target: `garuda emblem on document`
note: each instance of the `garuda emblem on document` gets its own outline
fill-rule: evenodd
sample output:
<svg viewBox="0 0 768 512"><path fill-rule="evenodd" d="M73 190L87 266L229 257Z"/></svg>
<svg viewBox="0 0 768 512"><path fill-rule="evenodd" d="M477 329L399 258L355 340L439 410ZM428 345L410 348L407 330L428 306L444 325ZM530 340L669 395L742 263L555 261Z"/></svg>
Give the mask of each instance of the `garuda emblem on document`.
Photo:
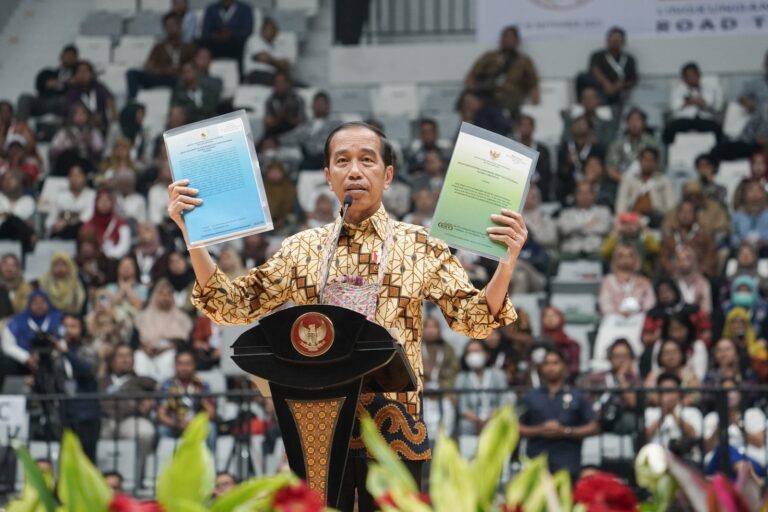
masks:
<svg viewBox="0 0 768 512"><path fill-rule="evenodd" d="M327 352L333 344L335 333L333 325L328 317L320 313L310 312L301 315L296 319L291 330L291 342L296 351L305 356L310 357L317 357Z"/></svg>

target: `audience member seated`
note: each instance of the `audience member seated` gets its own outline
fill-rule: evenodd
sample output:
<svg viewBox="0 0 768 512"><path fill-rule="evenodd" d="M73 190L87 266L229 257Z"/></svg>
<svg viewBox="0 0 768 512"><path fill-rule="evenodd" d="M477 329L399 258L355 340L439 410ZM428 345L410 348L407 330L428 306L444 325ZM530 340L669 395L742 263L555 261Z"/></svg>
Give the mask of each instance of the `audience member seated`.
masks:
<svg viewBox="0 0 768 512"><path fill-rule="evenodd" d="M58 336L62 323L62 313L52 306L47 294L42 289L33 289L29 294L26 308L10 318L2 331L2 356L0 360L0 381L6 376L19 375L35 375L38 371L40 348L46 349L51 337Z"/></svg>
<svg viewBox="0 0 768 512"><path fill-rule="evenodd" d="M459 114L461 121L470 123L493 132L506 136L512 130L512 124L509 118L504 115L499 107L493 104L491 100L487 100L478 94L471 91L463 91L457 101L456 110Z"/></svg>
<svg viewBox="0 0 768 512"><path fill-rule="evenodd" d="M588 158L594 156L604 159L604 149L596 140L590 122L583 116L573 120L570 129L570 139L562 142L558 150L558 166L555 189L556 197L563 205L571 204L573 199L572 195L576 182L582 179L584 175L584 164Z"/></svg>
<svg viewBox="0 0 768 512"><path fill-rule="evenodd" d="M96 194L92 218L82 225L80 233L91 233L96 236L100 244L101 251L109 258L118 259L127 254L130 249L131 241L130 229L127 223L117 212L117 206L114 196L107 190L99 190Z"/></svg>
<svg viewBox="0 0 768 512"><path fill-rule="evenodd" d="M38 168L40 165L39 157L36 150L36 137L34 132L26 122L20 119L15 115L13 106L8 100L0 100L0 153L2 153L12 141L16 140L22 143L28 157L32 157L38 160Z"/></svg>
<svg viewBox="0 0 768 512"><path fill-rule="evenodd" d="M760 105L768 102L768 52L766 52L763 63L763 76L752 79L744 85L739 97L739 102L747 111L751 113L755 112Z"/></svg>
<svg viewBox="0 0 768 512"><path fill-rule="evenodd" d="M584 177L582 181L588 182L592 187L596 198L595 204L608 208L611 212L614 210L618 188L618 183L614 181L607 176L603 160L598 156L590 156L585 161L583 167Z"/></svg>
<svg viewBox="0 0 768 512"><path fill-rule="evenodd" d="M742 307L732 307L726 316L723 328L722 336L733 340L739 353L747 354L750 358L754 358L755 354L761 350L762 340L758 340L758 331L752 324L749 311Z"/></svg>
<svg viewBox="0 0 768 512"><path fill-rule="evenodd" d="M169 253L167 272L165 276L170 283L172 288L175 303L178 308L189 314L194 313L194 308L191 304L191 296L195 281L195 276L193 271L187 260L185 253L175 251Z"/></svg>
<svg viewBox="0 0 768 512"><path fill-rule="evenodd" d="M683 312L670 316L666 319L662 329L662 339L675 341L684 351L687 366L698 382L702 382L708 369L709 354L706 343L698 337L697 327L693 322L692 316ZM658 363L658 352L661 348L661 344L656 344L652 349L651 366L654 369L658 368L654 362ZM643 354L644 359L648 354ZM645 365L645 361L640 362Z"/></svg>
<svg viewBox="0 0 768 512"><path fill-rule="evenodd" d="M617 127L617 123L613 118L610 109L601 109L602 105L600 94L596 88L591 86L588 86L582 89L579 99L579 103L562 112L564 127L561 136L561 144L566 144L571 138L571 125L574 119L581 117L587 118L593 130L597 144L606 149L615 138Z"/></svg>
<svg viewBox="0 0 768 512"><path fill-rule="evenodd" d="M19 172L11 171L3 175L0 179L0 211L4 214L14 216L31 225L35 211L35 201L31 196L24 193L23 186L23 177Z"/></svg>
<svg viewBox="0 0 768 512"><path fill-rule="evenodd" d="M116 307L114 294L106 288L98 288L92 294L91 298L93 302L92 307L85 317L86 327L100 355L101 362L105 363L112 352L118 344L130 341L133 330L133 324L123 310ZM106 367L99 372L103 374Z"/></svg>
<svg viewBox="0 0 768 512"><path fill-rule="evenodd" d="M18 100L18 119L25 121L32 117L42 116L46 114L55 114L59 116L64 116L66 111L65 102L66 93L72 82L75 66L78 61L78 49L72 45L67 45L61 51L59 58L59 66L55 68L43 68L36 77L35 85L37 96L27 93L22 94Z"/></svg>
<svg viewBox="0 0 768 512"><path fill-rule="evenodd" d="M0 256L0 287L3 287L7 292L11 301L13 312L18 313L25 309L27 306L29 295L32 290L31 285L24 280L23 273L19 259L15 254L8 253Z"/></svg>
<svg viewBox="0 0 768 512"><path fill-rule="evenodd" d="M151 224L144 223L138 226L136 244L132 251L132 255L135 259L139 270L138 279L144 286L148 286L152 283L156 282L165 275L168 265L168 256L161 244L160 236L157 227Z"/></svg>
<svg viewBox="0 0 768 512"><path fill-rule="evenodd" d="M327 93L320 91L313 96L312 109L313 115L311 120L308 119L294 129L280 136L280 144L287 146L296 146L301 148L303 158L300 164L299 169L321 169L325 166L324 157L325 141L330 133L341 124L340 120L331 116L331 110L330 99Z"/></svg>
<svg viewBox="0 0 768 512"><path fill-rule="evenodd" d="M533 177L533 182L540 188L544 201L549 201L553 197L552 184L551 158L550 151L546 145L536 140L534 136L535 128L535 119L528 115L523 114L519 118L517 125L516 139L521 143L539 152L536 168L536 172Z"/></svg>
<svg viewBox="0 0 768 512"><path fill-rule="evenodd" d="M221 357L221 352L219 345L221 334L221 327L211 322L206 316L199 316L196 320L192 334L191 349L194 356L197 371L207 371L218 368Z"/></svg>
<svg viewBox="0 0 768 512"><path fill-rule="evenodd" d="M217 473L215 481L215 485L213 493L213 499L215 500L226 495L240 483L230 472L222 471Z"/></svg>
<svg viewBox="0 0 768 512"><path fill-rule="evenodd" d="M555 347L564 357L568 372L568 383L574 383L579 374L580 366L580 358L581 348L579 344L564 331L566 322L566 318L562 311L552 306L548 306L543 309L541 316L542 337L546 338L552 341Z"/></svg>
<svg viewBox="0 0 768 512"><path fill-rule="evenodd" d="M563 355L556 349L546 349L540 368L541 386L530 389L525 395L521 404L523 412L520 418L520 435L527 439L526 457L532 458L547 453L550 471L568 470L572 478L576 478L581 470L582 439L599 433L599 427L594 414L592 406L587 396L579 390L568 385L567 367Z"/></svg>
<svg viewBox="0 0 768 512"><path fill-rule="evenodd" d="M648 312L655 304L656 300L652 286L649 280L640 274L641 261L635 246L627 243L623 243L615 247L611 260L611 272L603 278L600 288L599 299L600 312L604 315L618 314L626 316Z"/></svg>
<svg viewBox="0 0 768 512"><path fill-rule="evenodd" d="M211 75L210 68L212 61L211 50L203 46L197 48L194 58L194 62L197 68L198 74L198 80L202 87L212 90L218 98L222 97L224 87L224 83L221 77ZM221 109L222 102L218 105Z"/></svg>
<svg viewBox="0 0 768 512"><path fill-rule="evenodd" d="M759 182L754 181L746 184L744 188L743 203L733 214L731 220L732 224L731 247L737 247L745 240L757 246L759 255L763 257L768 256L768 197L764 188Z"/></svg>
<svg viewBox="0 0 768 512"><path fill-rule="evenodd" d="M449 159L452 146L451 142L440 138L439 128L435 120L430 118L422 118L419 122L418 135L407 149L407 166L410 173L424 168L426 155L428 151L435 150L439 152L443 160Z"/></svg>
<svg viewBox="0 0 768 512"><path fill-rule="evenodd" d="M97 288L104 286L108 283L114 281L116 274L116 261L106 256L102 250L102 245L96 233L91 230L81 231L78 237L78 244L76 261L80 271L80 277L89 292Z"/></svg>
<svg viewBox="0 0 768 512"><path fill-rule="evenodd" d="M723 337L712 346L711 367L708 371L703 381L703 386L716 388L720 386L722 379L731 379L740 384L756 384L756 378L750 366L749 356L746 350L741 349L736 342L729 338Z"/></svg>
<svg viewBox="0 0 768 512"><path fill-rule="evenodd" d="M424 320L422 335L421 351L424 368L423 386L425 390L446 390L453 389L460 367L459 360L450 344L443 339L439 320L435 317L427 316ZM451 419L455 419L455 396L452 401L446 396L424 396L424 410L425 422L430 426L438 426L442 424L450 433L453 427Z"/></svg>
<svg viewBox="0 0 768 512"><path fill-rule="evenodd" d="M146 285L139 281L139 276L138 267L133 255L127 255L120 259L117 266L117 276L116 281L108 284L106 288L111 294L111 301L116 312L128 319L129 324L133 329L136 325L136 320L140 312L144 307L149 295L149 291Z"/></svg>
<svg viewBox="0 0 768 512"><path fill-rule="evenodd" d="M713 311L713 307L710 282L699 269L698 257L697 254L701 254L704 258L708 253L698 253L694 247L686 245L676 247L672 261L671 276L675 279L685 302L699 307L703 313L710 315Z"/></svg>
<svg viewBox="0 0 768 512"><path fill-rule="evenodd" d="M703 194L707 199L717 201L723 208L727 208L727 191L726 187L715 182L715 177L718 172L719 163L708 154L702 154L697 157L695 161L695 166L698 177L698 182L701 186Z"/></svg>
<svg viewBox="0 0 768 512"><path fill-rule="evenodd" d="M446 161L444 160L441 152L435 149L426 150L423 164L423 168L412 173L411 178L412 183L415 190L427 189L436 194L439 194L444 182L447 166Z"/></svg>
<svg viewBox="0 0 768 512"><path fill-rule="evenodd" d="M738 138L734 140L721 142L711 150L711 155L719 161L736 160L750 157L752 153L763 150L768 144L768 102L758 105L756 109L751 115Z"/></svg>
<svg viewBox="0 0 768 512"><path fill-rule="evenodd" d="M65 314L80 315L87 299L85 290L78 275L78 267L69 255L64 252L58 252L52 256L49 270L40 277L39 283L41 289L45 291L54 307Z"/></svg>
<svg viewBox="0 0 768 512"><path fill-rule="evenodd" d="M305 107L303 99L294 89L292 80L289 74L283 71L277 71L273 83L273 92L266 101L264 123L265 135L279 135L293 130L305 121Z"/></svg>
<svg viewBox="0 0 768 512"><path fill-rule="evenodd" d="M646 408L644 413L645 427L645 440L666 447L678 456L686 459L697 458L698 452L697 447L701 437L703 417L700 411L696 408L685 404L680 388L684 385L679 376L673 373L664 372L658 375L652 387L661 389L658 394L652 392L656 406Z"/></svg>
<svg viewBox="0 0 768 512"><path fill-rule="evenodd" d="M92 127L89 123L89 113L84 104L78 102L69 107L69 114L64 124L55 134L52 141L50 151L52 176L65 176L73 165L79 165L88 173L95 171L97 163L100 162L105 143L101 131Z"/></svg>
<svg viewBox="0 0 768 512"><path fill-rule="evenodd" d="M715 243L712 234L701 227L696 220L697 216L696 207L693 202L684 200L676 207L676 226L670 228L664 232L661 245L660 264L662 273L670 276L673 272L673 261L679 257L678 251L684 247L692 248L695 254L700 254L699 267L706 276L712 278L718 276L718 262ZM686 296L686 302L695 302L690 297ZM683 289L684 296L687 293Z"/></svg>
<svg viewBox="0 0 768 512"><path fill-rule="evenodd" d="M626 124L624 132L609 145L606 158L607 176L615 182L619 183L626 174L636 172L639 168L639 158L641 150L647 147L653 147L661 151L659 144L653 135L648 132L647 125L647 118L645 112L637 108L632 108L626 115Z"/></svg>
<svg viewBox="0 0 768 512"><path fill-rule="evenodd" d="M163 28L165 36L153 46L144 64L143 69L129 69L126 74L128 99L133 101L140 89L147 89L157 87L167 87L171 88L175 86L180 74L180 66L185 62L192 60L194 56L195 48L193 44L183 42L182 35L181 21L176 14L169 12L162 17Z"/></svg>
<svg viewBox="0 0 768 512"><path fill-rule="evenodd" d="M459 429L459 435L478 436L496 411L501 405L501 395L497 393L484 393L479 390L499 390L506 387L504 375L500 370L494 367L488 367L488 355L482 340L470 340L466 345L462 359L461 370L458 375L455 386L457 390L470 391L459 394L458 401L458 411L460 416Z"/></svg>
<svg viewBox="0 0 768 512"><path fill-rule="evenodd" d="M668 277L662 277L655 284L654 289L657 300L656 304L646 315L642 331L641 338L646 346L651 345L661 338L664 324L671 317L679 314L687 316L694 326L697 338L703 340L707 343L711 341L712 333L712 323L709 315L703 311L698 305L686 303L675 279Z"/></svg>
<svg viewBox="0 0 768 512"><path fill-rule="evenodd" d="M87 177L81 165L73 165L68 171L68 180L69 186L67 190L59 193L53 198L45 223L46 230L51 238L75 239L83 222L88 220L92 217L96 194L94 190L87 186Z"/></svg>
<svg viewBox="0 0 768 512"><path fill-rule="evenodd" d="M115 346L108 360L108 372L99 379L99 392L108 396L102 402L101 437L107 440L116 439L136 440L138 475L143 475L146 458L154 447L155 429L149 416L154 406L153 401L148 399L119 399L124 395L132 395L155 392L157 384L153 378L137 376L133 369L134 365L133 349L126 343ZM115 396L115 400L108 399Z"/></svg>
<svg viewBox="0 0 768 512"><path fill-rule="evenodd" d="M189 316L178 308L174 300L173 287L167 279L161 279L155 285L146 308L138 315L137 324L139 335L140 349L136 351L134 369L139 376L148 376L161 380L168 378L173 374L173 363L176 352L176 345L178 341L187 341L193 326Z"/></svg>
<svg viewBox="0 0 768 512"><path fill-rule="evenodd" d="M127 171L131 173L135 176L139 170L139 166L131 157L131 143L127 138L119 137L113 141L111 152L101 164L98 174L92 178L96 188L111 188L114 184L114 178L116 173L122 171Z"/></svg>
<svg viewBox="0 0 768 512"><path fill-rule="evenodd" d="M638 172L628 174L624 176L619 187L616 208L616 212L635 212L648 218L650 227L659 227L664 216L675 206L677 199L671 179L662 173L659 167L659 151L649 146L641 150L639 158L640 168Z"/></svg>
<svg viewBox="0 0 768 512"><path fill-rule="evenodd" d="M612 27L607 34L606 48L595 52L590 56L589 65L589 72L577 76L577 92L590 85L598 88L602 93L607 103L612 105L621 104L625 102L638 80L637 68L635 58L624 50L626 42L626 32L622 28Z"/></svg>
<svg viewBox="0 0 768 512"><path fill-rule="evenodd" d="M117 203L117 209L121 217L128 221L132 232L136 232L136 226L147 221L147 208L146 199L136 191L136 181L137 177L136 172L126 168L115 171L112 181Z"/></svg>
<svg viewBox="0 0 768 512"><path fill-rule="evenodd" d="M727 418L721 418L718 411L712 411L704 417L703 435L706 454L704 459L705 473L711 475L717 473L720 469L720 458L724 449L728 451L728 458L734 472L738 472L739 468L746 463L759 478L766 478L766 454L765 450L766 434L766 414L758 407L749 407L743 394L739 389L739 382L732 378L724 378L719 383L722 389L727 390ZM721 430L726 424L728 444L727 448L720 445Z"/></svg>
<svg viewBox="0 0 768 512"><path fill-rule="evenodd" d="M530 233L534 236L536 241L545 248L554 251L557 249L558 239L558 234L557 225L552 216L543 212L540 207L541 201L541 191L533 184L529 190L523 209L524 216L526 220L526 225Z"/></svg>
<svg viewBox="0 0 768 512"><path fill-rule="evenodd" d="M415 191L412 196L413 198L414 210L403 217L403 222L422 226L429 229L431 226L437 200L436 194L431 190L423 188Z"/></svg>
<svg viewBox="0 0 768 512"><path fill-rule="evenodd" d="M199 396L211 391L209 385L196 375L195 364L193 354L189 351L180 351L175 356L175 375L163 382L160 387L161 394L166 397L160 401L157 411L158 423L158 434L162 437L178 438L195 415L200 412L206 412L212 422L216 415L216 404L214 398ZM210 428L207 442L210 449L214 449L216 433L215 428Z"/></svg>
<svg viewBox="0 0 768 512"><path fill-rule="evenodd" d="M516 117L522 104L529 98L533 104L538 104L540 98L538 73L532 60L518 49L520 42L519 32L517 26L508 26L502 30L499 45L499 49L487 52L480 57L472 66L465 79L466 89L494 102L499 107L507 110L512 116Z"/></svg>
<svg viewBox="0 0 768 512"><path fill-rule="evenodd" d="M768 338L768 303L760 297L759 292L758 283L753 277L746 275L742 275L735 278L731 284L731 293L729 299L723 305L723 312L727 314L733 309L742 309L746 311L750 322L754 330L759 338ZM752 353L753 347L747 347Z"/></svg>
<svg viewBox="0 0 768 512"><path fill-rule="evenodd" d="M263 234L259 233L242 238L243 246L241 252L242 258L245 268L252 268L260 265L266 260L267 256L266 252L268 244L266 238Z"/></svg>
<svg viewBox="0 0 768 512"><path fill-rule="evenodd" d="M16 134L6 141L5 157L0 159L0 175L4 175L10 173L17 173L21 176L23 188L28 191L36 191L41 172L40 160L35 156L30 156L24 148L23 138Z"/></svg>
<svg viewBox="0 0 768 512"><path fill-rule="evenodd" d="M749 158L750 170L750 175L741 180L733 194L733 209L738 210L744 205L744 192L747 185L753 181L757 181L764 188L768 188L768 152L764 151L756 151L751 154Z"/></svg>
<svg viewBox="0 0 768 512"><path fill-rule="evenodd" d="M581 383L587 389L598 389L603 390L602 394L593 397L595 404L595 412L599 419L601 431L617 434L632 434L636 432L638 424L635 408L637 404L637 395L632 390L642 387L642 380L635 368L635 355L629 342L625 339L620 338L610 345L607 355L610 365L610 370L588 374Z"/></svg>
<svg viewBox="0 0 768 512"><path fill-rule="evenodd" d="M71 85L68 89L66 99L67 108L71 109L74 105L81 104L87 108L89 124L100 131L102 135L106 134L111 120L117 120L117 112L114 98L110 90L96 78L96 74L92 64L88 61L81 61L77 63Z"/></svg>
<svg viewBox="0 0 768 512"><path fill-rule="evenodd" d="M640 362L641 373L649 367L644 383L644 388L653 388L657 386L659 376L666 373L674 375L680 379L680 388L698 388L701 382L691 367L686 349L677 341L670 339L662 340L650 347L646 347ZM697 403L700 397L697 393L685 393L683 403L690 405ZM676 332L677 328L672 326L673 321L669 318L665 323L664 332L671 330ZM646 397L649 404L654 405L658 404L656 396L650 395ZM704 354L706 358L706 348ZM681 318L680 314L677 318Z"/></svg>
<svg viewBox="0 0 768 512"><path fill-rule="evenodd" d="M336 213L334 210L334 199L327 192L322 192L316 197L314 210L310 212L306 212L306 223L308 228L316 228L335 221Z"/></svg>
<svg viewBox="0 0 768 512"><path fill-rule="evenodd" d="M287 226L291 220L290 217L295 211L297 202L297 193L295 181L290 178L284 164L279 160L273 160L269 162L264 170L264 187L275 229L281 229Z"/></svg>
<svg viewBox="0 0 768 512"><path fill-rule="evenodd" d="M696 223L702 231L709 233L717 248L728 244L728 236L730 232L730 222L727 211L722 205L715 200L707 197L700 181L689 181L683 186L682 195L683 201L692 203L695 208ZM662 223L662 231L669 232L676 230L679 226L677 220L679 213L676 209L668 213Z"/></svg>
<svg viewBox="0 0 768 512"><path fill-rule="evenodd" d="M280 70L290 72L292 64L290 56L281 52L280 48L275 45L275 41L279 33L279 27L276 21L270 17L264 17L259 33L251 35L246 42L242 66L243 72L243 81L250 84L272 85L276 71Z"/></svg>
<svg viewBox="0 0 768 512"><path fill-rule="evenodd" d="M225 58L237 61L241 77L243 73L242 68L242 63L244 56L244 49L246 42L253 32L253 10L251 6L239 0L219 0L208 5L204 14L202 26L201 43L209 48L214 59Z"/></svg>
<svg viewBox="0 0 768 512"><path fill-rule="evenodd" d="M743 241L735 251L735 268L730 269L726 265L726 273L722 278L719 296L720 304L726 301L730 298L732 281L737 277L744 275L751 277L758 283L759 294L763 297L768 296L768 279L762 275L758 269L759 257L755 245L747 241Z"/></svg>
<svg viewBox="0 0 768 512"><path fill-rule="evenodd" d="M181 72L179 80L173 91L170 102L171 106L182 107L185 111L186 122L195 122L215 115L220 98L218 92L208 82L201 82L197 65L193 62L186 62L181 65Z"/></svg>
<svg viewBox="0 0 768 512"><path fill-rule="evenodd" d="M672 144L678 132L710 132L715 134L719 141L722 137L722 128L720 123L716 120L723 106L723 93L719 84L702 82L700 69L695 62L688 62L681 69L681 80L674 85L671 92L669 107L673 118L666 124L662 138L665 144Z"/></svg>
<svg viewBox="0 0 768 512"><path fill-rule="evenodd" d="M565 259L588 258L599 258L599 252L603 241L610 231L613 219L609 209L604 206L595 205L595 194L592 184L584 180L577 183L574 195L574 206L563 209L558 217L557 224L559 233L561 258Z"/></svg>
<svg viewBox="0 0 768 512"><path fill-rule="evenodd" d="M188 0L171 0L170 13L174 14L180 22L181 28L181 38L183 42L188 43L194 42L198 35L199 30L198 29L198 13L194 10L189 10Z"/></svg>

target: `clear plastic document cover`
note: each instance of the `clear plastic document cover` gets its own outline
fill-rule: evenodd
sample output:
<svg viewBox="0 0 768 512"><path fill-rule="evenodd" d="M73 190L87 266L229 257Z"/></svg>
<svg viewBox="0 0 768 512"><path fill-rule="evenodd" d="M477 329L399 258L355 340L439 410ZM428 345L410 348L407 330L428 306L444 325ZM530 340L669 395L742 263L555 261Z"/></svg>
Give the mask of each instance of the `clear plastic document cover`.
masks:
<svg viewBox="0 0 768 512"><path fill-rule="evenodd" d="M203 200L203 204L184 214L188 235L188 248L197 248L271 230L273 225L257 158L249 122L244 110L238 111L170 130L164 133L164 139L174 180L188 179L190 187L200 190L197 197Z"/></svg>

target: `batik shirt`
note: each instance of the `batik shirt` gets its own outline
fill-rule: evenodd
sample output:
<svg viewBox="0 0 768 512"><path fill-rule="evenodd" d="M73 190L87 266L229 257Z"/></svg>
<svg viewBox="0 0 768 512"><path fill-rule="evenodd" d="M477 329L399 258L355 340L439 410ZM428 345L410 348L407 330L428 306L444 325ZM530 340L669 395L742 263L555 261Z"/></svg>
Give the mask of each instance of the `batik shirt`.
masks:
<svg viewBox="0 0 768 512"><path fill-rule="evenodd" d="M418 381L418 392L387 394L387 398L401 406L377 408L373 418L392 448L403 458L409 460L426 460L430 455L425 426L421 419L420 393L422 389L423 371L421 352L423 301L428 299L439 307L453 330L472 338L486 338L494 329L514 322L518 316L507 298L495 318L489 311L484 289L478 290L470 282L465 271L443 241L429 238L427 230L423 227L395 221L392 226L393 238L384 279L379 294L376 316L377 323L388 328L396 328ZM213 321L225 325L239 325L250 324L288 301L301 305L318 303L320 270L324 244L334 226L332 222L322 227L303 231L286 239L277 253L260 266L250 270L248 274L232 281L218 268L203 288L196 282L192 298L193 304ZM375 214L357 225L347 224L343 226L330 273L330 280L343 276L362 276L372 282L376 281L383 240L387 232L388 217L383 205ZM350 445L353 450L363 446L356 436ZM366 396L361 401L365 406Z"/></svg>

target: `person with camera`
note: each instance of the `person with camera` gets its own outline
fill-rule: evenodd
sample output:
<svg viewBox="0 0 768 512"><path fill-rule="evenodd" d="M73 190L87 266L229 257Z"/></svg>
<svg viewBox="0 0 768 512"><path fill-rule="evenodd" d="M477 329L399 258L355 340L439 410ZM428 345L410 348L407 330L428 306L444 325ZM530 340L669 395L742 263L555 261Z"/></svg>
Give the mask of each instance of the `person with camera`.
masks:
<svg viewBox="0 0 768 512"><path fill-rule="evenodd" d="M48 336L54 336L58 335L62 322L61 312L54 308L51 304L47 294L38 288L30 292L26 309L11 317L3 330L1 339L2 347L2 357L0 357L0 385L4 376L21 375L36 375L39 366L41 353L50 353L50 344L45 341Z"/></svg>
<svg viewBox="0 0 768 512"><path fill-rule="evenodd" d="M657 376L655 383L659 391L657 401L659 406L646 408L644 412L646 441L662 445L668 448L678 456L690 459L698 459L700 452L697 446L701 440L703 421L702 413L696 408L685 406L680 390L683 384L679 376L674 373L664 372Z"/></svg>

